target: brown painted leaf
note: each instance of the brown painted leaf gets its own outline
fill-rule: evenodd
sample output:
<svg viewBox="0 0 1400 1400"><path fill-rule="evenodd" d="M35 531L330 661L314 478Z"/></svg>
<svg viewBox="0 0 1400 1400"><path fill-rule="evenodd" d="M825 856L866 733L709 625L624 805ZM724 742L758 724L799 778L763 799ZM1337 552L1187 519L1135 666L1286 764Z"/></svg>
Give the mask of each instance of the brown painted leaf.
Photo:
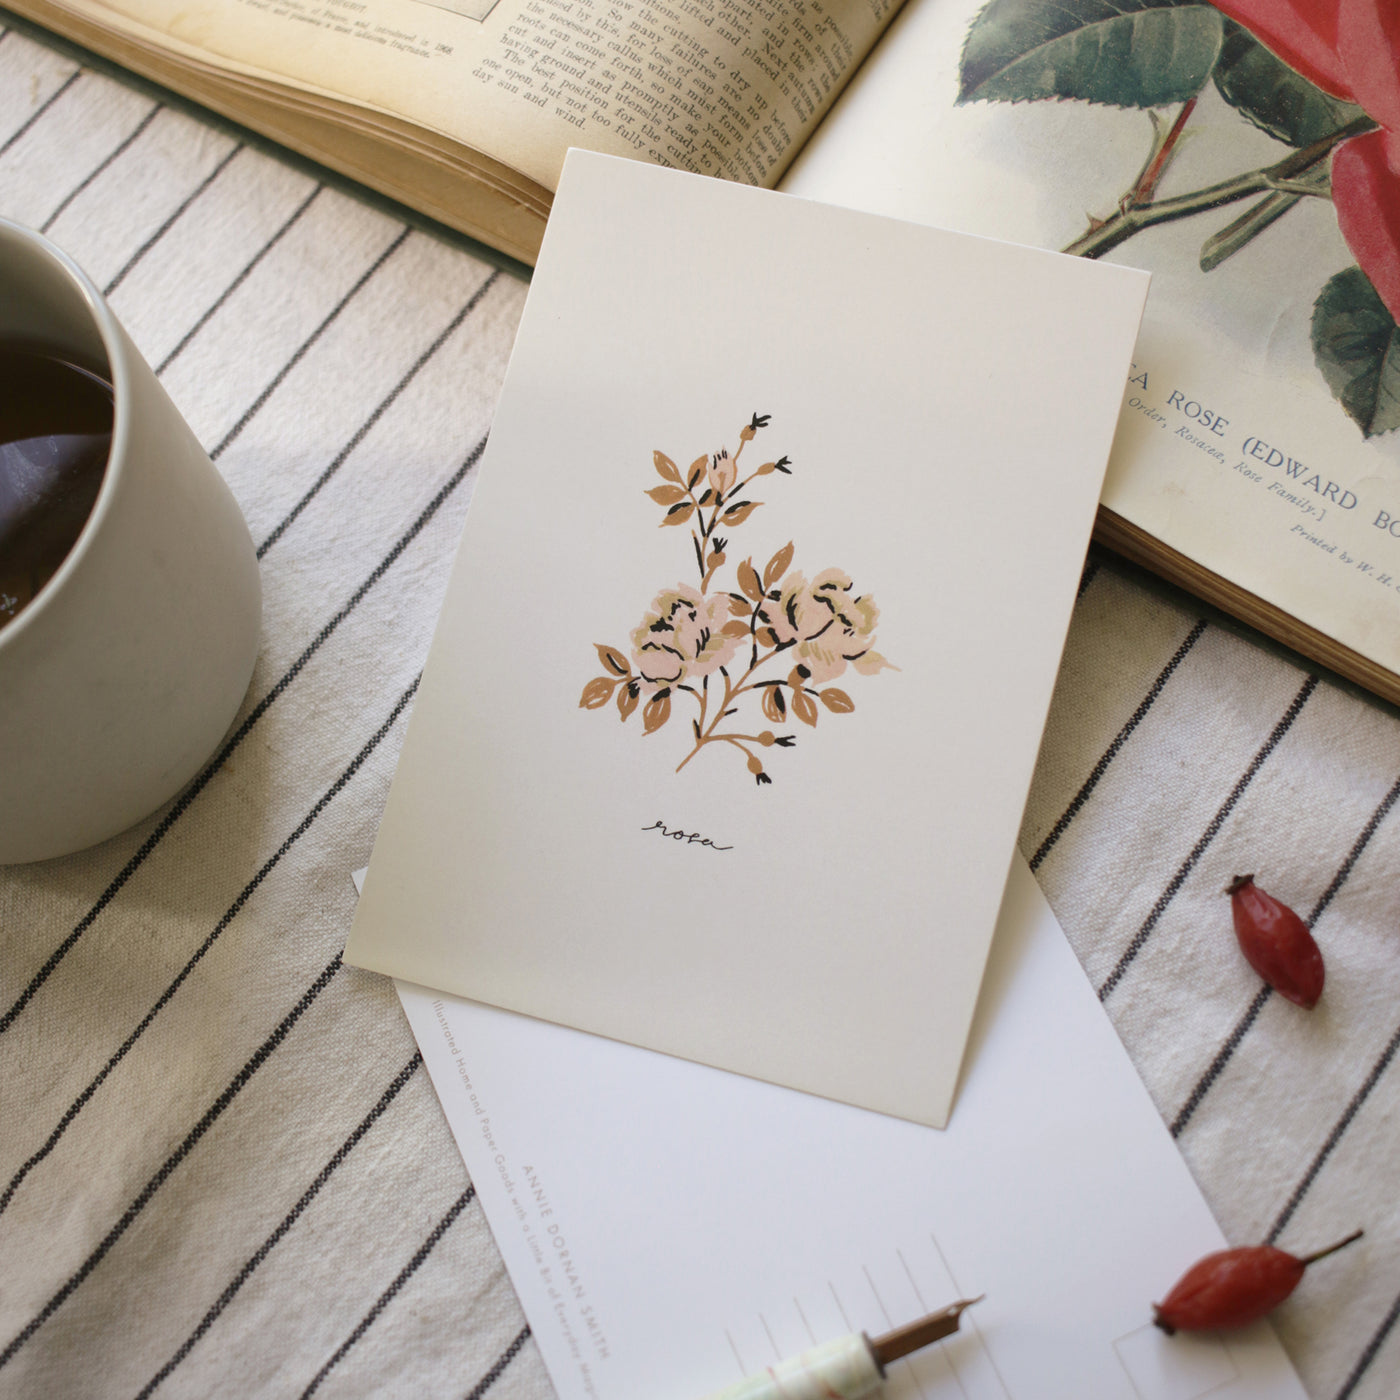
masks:
<svg viewBox="0 0 1400 1400"><path fill-rule="evenodd" d="M625 722L637 707L639 699L639 689L635 683L630 683L622 686L619 691L617 703L621 719Z"/></svg>
<svg viewBox="0 0 1400 1400"><path fill-rule="evenodd" d="M760 645L767 647L776 647L778 643L778 639L776 633L770 628L765 627L759 630L756 634L756 638Z"/></svg>
<svg viewBox="0 0 1400 1400"><path fill-rule="evenodd" d="M757 572L753 567L751 559L746 559L738 566L737 577L741 588L751 601L756 603L762 600L763 590Z"/></svg>
<svg viewBox="0 0 1400 1400"><path fill-rule="evenodd" d="M579 704L579 708L596 709L607 704L617 683L615 679L607 677L597 677L590 681L584 688Z"/></svg>
<svg viewBox="0 0 1400 1400"><path fill-rule="evenodd" d="M739 525L751 515L762 503L745 501L729 507L724 511L721 518L724 524L731 527Z"/></svg>
<svg viewBox="0 0 1400 1400"><path fill-rule="evenodd" d="M741 620L736 619L727 622L721 630L724 635L735 638L741 639L749 635L749 626Z"/></svg>
<svg viewBox="0 0 1400 1400"><path fill-rule="evenodd" d="M692 489L699 481L706 470L708 462L707 456L702 455L691 464L687 474L687 485Z"/></svg>
<svg viewBox="0 0 1400 1400"><path fill-rule="evenodd" d="M658 473L664 480L681 484L682 480L679 470L674 462L665 454L659 451L654 451L653 458L655 467Z"/></svg>
<svg viewBox="0 0 1400 1400"><path fill-rule="evenodd" d="M686 492L680 485L668 484L649 489L646 493L654 502L664 506L671 506L686 498Z"/></svg>
<svg viewBox="0 0 1400 1400"><path fill-rule="evenodd" d="M792 541L775 553L766 566L763 577L763 585L766 590L777 582L787 570L792 560L794 552L794 545Z"/></svg>
<svg viewBox="0 0 1400 1400"><path fill-rule="evenodd" d="M819 697L828 711L837 714L844 714L854 712L854 703L843 690L833 687L829 687L819 693Z"/></svg>
<svg viewBox="0 0 1400 1400"><path fill-rule="evenodd" d="M672 506L667 512L661 523L662 527L679 525L683 524L689 519L695 508L693 502L687 500Z"/></svg>
<svg viewBox="0 0 1400 1400"><path fill-rule="evenodd" d="M786 721L786 705L780 686L765 686L762 702L763 713L769 720L780 724Z"/></svg>
<svg viewBox="0 0 1400 1400"><path fill-rule="evenodd" d="M752 610L752 602L740 595L730 593L729 598L730 613L736 617L749 617Z"/></svg>
<svg viewBox="0 0 1400 1400"><path fill-rule="evenodd" d="M601 644L595 644L595 649L605 670L617 676L625 676L630 675L630 665L625 657L614 648Z"/></svg>
<svg viewBox="0 0 1400 1400"><path fill-rule="evenodd" d="M818 710L811 697L801 690L795 690L792 697L792 709L797 718L812 727L816 727L818 716Z"/></svg>
<svg viewBox="0 0 1400 1400"><path fill-rule="evenodd" d="M652 698L643 709L644 732L650 734L664 725L670 717L671 703L669 692L661 692Z"/></svg>

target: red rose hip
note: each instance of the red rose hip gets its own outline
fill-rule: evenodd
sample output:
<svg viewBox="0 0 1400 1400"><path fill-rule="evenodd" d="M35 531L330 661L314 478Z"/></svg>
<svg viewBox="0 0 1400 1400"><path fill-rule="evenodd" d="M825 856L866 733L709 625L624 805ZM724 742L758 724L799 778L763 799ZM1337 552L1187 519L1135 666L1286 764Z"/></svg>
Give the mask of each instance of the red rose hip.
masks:
<svg viewBox="0 0 1400 1400"><path fill-rule="evenodd" d="M1363 1234L1360 1230L1324 1250L1299 1258L1270 1245L1239 1247L1207 1255L1186 1271L1161 1304L1154 1304L1154 1324L1166 1332L1232 1329L1246 1326L1265 1316L1293 1292L1308 1265L1348 1245Z"/></svg>
<svg viewBox="0 0 1400 1400"><path fill-rule="evenodd" d="M1252 875L1236 876L1226 891L1231 897L1234 928L1243 956L1267 984L1290 1001L1305 1008L1313 1008L1322 994L1325 973L1321 952L1306 925L1294 911L1255 885Z"/></svg>

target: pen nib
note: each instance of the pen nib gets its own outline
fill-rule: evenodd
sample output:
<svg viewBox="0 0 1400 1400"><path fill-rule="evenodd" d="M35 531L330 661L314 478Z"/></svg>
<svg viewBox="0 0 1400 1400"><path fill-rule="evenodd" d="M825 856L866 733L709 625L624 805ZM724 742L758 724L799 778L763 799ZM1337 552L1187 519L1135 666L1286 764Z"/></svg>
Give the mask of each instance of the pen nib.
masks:
<svg viewBox="0 0 1400 1400"><path fill-rule="evenodd" d="M976 1298L960 1300L939 1311L901 1327L870 1342L871 1352L882 1371L892 1362L958 1331L962 1312L986 1295L980 1295Z"/></svg>

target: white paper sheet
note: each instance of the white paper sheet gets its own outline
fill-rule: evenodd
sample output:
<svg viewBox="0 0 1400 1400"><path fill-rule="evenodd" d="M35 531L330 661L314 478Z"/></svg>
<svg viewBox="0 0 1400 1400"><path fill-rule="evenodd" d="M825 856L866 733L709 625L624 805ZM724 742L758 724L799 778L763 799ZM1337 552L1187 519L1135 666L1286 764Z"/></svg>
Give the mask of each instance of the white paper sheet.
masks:
<svg viewBox="0 0 1400 1400"><path fill-rule="evenodd" d="M348 948L346 961L492 1004L933 1125L945 1122L1071 610L1146 289L1145 274L894 221L589 153L570 154Z"/></svg>
<svg viewBox="0 0 1400 1400"><path fill-rule="evenodd" d="M561 1400L693 1400L779 1358L857 1327L875 1335L960 1297L985 1293L957 1336L892 1368L888 1400L1303 1400L1304 1393L1267 1322L1227 1336L1167 1337L1150 1324L1151 1306L1198 1256L1224 1246L1221 1234L1023 861L1016 859L977 1013L958 1111L945 1133L400 983L400 996Z"/></svg>

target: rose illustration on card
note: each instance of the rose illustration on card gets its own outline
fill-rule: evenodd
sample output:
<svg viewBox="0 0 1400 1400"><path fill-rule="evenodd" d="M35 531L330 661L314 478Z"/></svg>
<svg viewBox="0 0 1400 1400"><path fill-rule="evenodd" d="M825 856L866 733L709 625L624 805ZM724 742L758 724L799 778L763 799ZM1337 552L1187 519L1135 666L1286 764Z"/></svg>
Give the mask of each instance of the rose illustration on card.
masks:
<svg viewBox="0 0 1400 1400"><path fill-rule="evenodd" d="M611 645L594 643L603 672L584 685L579 708L599 710L614 702L623 723L639 710L644 736L664 728L678 707L690 711L692 746L675 767L678 772L710 745L739 754L759 786L772 783L759 750L795 746L794 721L815 729L822 711L835 716L852 714L856 705L846 690L831 683L851 672L867 676L895 667L875 649L879 607L840 567L826 567L810 577L794 566L795 544L789 540L759 568L751 555L733 566L731 589L723 585L732 534L766 503L750 498L749 488L760 477L792 474L788 457L765 461L746 475L740 459L771 417L755 413L740 432L737 451L700 455L683 472L670 457L657 449L652 462L663 483L645 492L664 512L660 528L689 528L698 583L679 582L658 590L630 635L630 655Z"/></svg>

